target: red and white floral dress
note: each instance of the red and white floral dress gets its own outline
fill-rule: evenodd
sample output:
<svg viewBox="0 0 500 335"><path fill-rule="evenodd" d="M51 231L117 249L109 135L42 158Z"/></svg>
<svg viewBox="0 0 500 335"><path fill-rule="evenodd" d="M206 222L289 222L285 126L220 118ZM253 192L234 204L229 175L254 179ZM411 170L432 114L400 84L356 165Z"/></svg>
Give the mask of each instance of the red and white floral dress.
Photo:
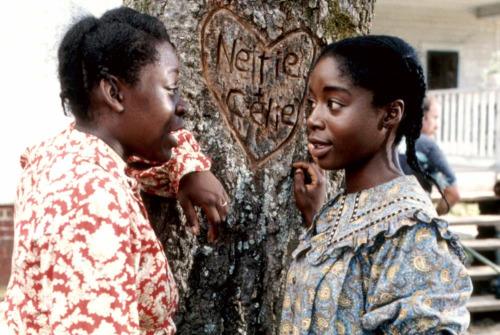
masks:
<svg viewBox="0 0 500 335"><path fill-rule="evenodd" d="M128 168L123 160L105 143L97 137L78 131L71 126L60 134L27 151L20 159L24 170L18 187L15 208L15 242L11 276L4 303L6 324L13 334L172 334L176 331L172 318L177 306L178 292L163 249L148 220L146 211L139 195L138 181L128 176L125 171L142 181L147 191L168 196L175 196L180 178L188 172L210 169L210 160L199 151L199 147L189 132L181 130L176 133L180 146L173 150L172 159L166 164L138 171ZM137 157L130 160L137 162Z"/></svg>

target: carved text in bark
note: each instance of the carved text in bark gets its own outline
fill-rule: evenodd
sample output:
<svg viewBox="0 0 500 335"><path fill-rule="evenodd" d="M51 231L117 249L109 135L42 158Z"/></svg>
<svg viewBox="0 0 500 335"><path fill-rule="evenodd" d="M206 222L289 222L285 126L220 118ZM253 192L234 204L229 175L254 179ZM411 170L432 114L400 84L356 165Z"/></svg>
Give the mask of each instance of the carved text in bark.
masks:
<svg viewBox="0 0 500 335"><path fill-rule="evenodd" d="M315 42L309 33L303 30L296 30L288 32L276 40L269 42L249 24L231 12L225 9L220 9L211 13L206 17L201 33L203 70L206 80L235 136L253 163L261 163L274 153L280 150L293 136L302 111L309 67L315 56Z"/></svg>

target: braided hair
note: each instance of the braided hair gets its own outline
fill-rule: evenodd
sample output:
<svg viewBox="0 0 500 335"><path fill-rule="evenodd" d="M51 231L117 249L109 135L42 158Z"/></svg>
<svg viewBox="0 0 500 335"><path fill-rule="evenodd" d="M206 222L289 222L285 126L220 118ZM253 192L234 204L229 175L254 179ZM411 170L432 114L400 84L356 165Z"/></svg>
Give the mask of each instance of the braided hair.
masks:
<svg viewBox="0 0 500 335"><path fill-rule="evenodd" d="M401 39L393 36L379 35L369 35L344 39L330 44L324 48L316 61L316 65L324 57L332 57L338 62L340 71L343 76L351 79L353 84L369 90L373 93L373 106L382 107L398 99L403 100L405 105L404 113L396 133L395 142L396 146L404 136L406 140L406 153L408 165L414 170L423 175L435 185L449 206L443 191L435 179L426 171L421 168L416 155L415 144L420 135L424 110L423 105L427 87L422 67L415 51L411 46Z"/></svg>
<svg viewBox="0 0 500 335"><path fill-rule="evenodd" d="M82 18L69 29L63 38L58 50L58 73L61 90L60 97L65 115L67 106L73 115L78 118L87 121L91 119L88 111L90 104L90 90L103 79L109 81L114 90L113 94L117 94L117 87L111 78L111 74L131 85L138 83L140 71L143 67L154 62L158 59L157 45L166 42L172 44L166 29L162 22L155 17L141 13L130 8L121 7L106 12L100 19L90 16Z"/></svg>

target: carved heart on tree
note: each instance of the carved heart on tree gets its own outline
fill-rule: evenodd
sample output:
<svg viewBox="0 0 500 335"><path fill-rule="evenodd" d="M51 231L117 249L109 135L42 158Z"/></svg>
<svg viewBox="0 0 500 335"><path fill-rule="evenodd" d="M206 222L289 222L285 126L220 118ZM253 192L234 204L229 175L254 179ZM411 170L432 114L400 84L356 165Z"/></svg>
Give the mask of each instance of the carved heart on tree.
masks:
<svg viewBox="0 0 500 335"><path fill-rule="evenodd" d="M293 137L302 113L309 69L315 56L316 45L310 33L303 30L290 31L273 41L269 42L245 21L226 9L219 9L209 14L205 20L201 32L201 54L203 71L208 86L217 100L225 118L238 141L253 163L260 164L281 148Z"/></svg>

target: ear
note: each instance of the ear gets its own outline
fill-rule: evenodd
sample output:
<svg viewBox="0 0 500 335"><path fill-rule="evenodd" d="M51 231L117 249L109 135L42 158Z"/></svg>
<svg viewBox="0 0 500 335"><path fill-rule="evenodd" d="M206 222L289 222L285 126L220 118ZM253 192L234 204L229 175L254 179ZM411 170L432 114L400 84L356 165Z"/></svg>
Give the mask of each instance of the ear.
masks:
<svg viewBox="0 0 500 335"><path fill-rule="evenodd" d="M123 98L123 93L122 91L123 85L119 79L114 76L110 75L109 79L103 78L99 83L99 90L102 96L105 103L113 110L118 113L122 113L124 111Z"/></svg>
<svg viewBox="0 0 500 335"><path fill-rule="evenodd" d="M403 100L398 99L383 107L384 113L384 117L382 121L382 125L384 128L391 129L398 126L403 116L405 106Z"/></svg>

